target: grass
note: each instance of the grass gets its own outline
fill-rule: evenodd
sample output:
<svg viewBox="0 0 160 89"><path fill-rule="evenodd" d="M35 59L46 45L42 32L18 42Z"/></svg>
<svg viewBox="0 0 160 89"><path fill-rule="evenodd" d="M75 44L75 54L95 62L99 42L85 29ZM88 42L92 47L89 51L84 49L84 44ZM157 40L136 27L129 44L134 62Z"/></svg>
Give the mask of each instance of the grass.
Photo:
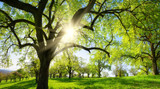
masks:
<svg viewBox="0 0 160 89"><path fill-rule="evenodd" d="M114 78L77 78L69 79L65 78L59 79L60 78L53 79L49 79L49 88L52 89L160 89L160 75L152 76L154 75L150 75L148 76L134 76L130 77ZM31 79L15 82L9 82L7 83L4 81L3 80L1 84L0 82L0 89L36 89L36 85L35 80L34 78L29 78Z"/></svg>

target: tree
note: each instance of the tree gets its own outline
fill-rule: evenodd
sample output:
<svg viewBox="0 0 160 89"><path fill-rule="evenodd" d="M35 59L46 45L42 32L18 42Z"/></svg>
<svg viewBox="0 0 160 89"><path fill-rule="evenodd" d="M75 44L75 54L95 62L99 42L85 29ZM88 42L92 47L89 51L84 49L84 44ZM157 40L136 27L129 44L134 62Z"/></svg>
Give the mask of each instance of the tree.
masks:
<svg viewBox="0 0 160 89"><path fill-rule="evenodd" d="M1 82L4 78L5 75L4 74L0 72L0 84Z"/></svg>
<svg viewBox="0 0 160 89"><path fill-rule="evenodd" d="M152 66L153 75L155 75L159 74L157 65L157 61L160 57L160 48L159 50L160 41L158 39L160 38L159 35L160 34L159 29L159 21L160 23L159 16L160 16L159 13L160 9L159 8L159 1L142 1L138 6L134 5L131 6L133 7L137 7L131 10L133 11L129 11L130 15L122 19L130 19L130 21L126 22L124 22L124 24L128 30L128 32L129 38L125 37L124 38L125 41L124 44L129 45L125 43L128 42L125 40L130 39L131 42L132 40L132 44L131 44L134 50L134 54L133 52L131 53L136 55L133 56L133 55L130 57L137 59L140 57L147 58L151 60ZM139 3L134 1L133 1L133 3ZM134 45L136 46L133 47L133 45ZM129 51L131 51L130 49ZM152 13L153 12L155 13Z"/></svg>
<svg viewBox="0 0 160 89"><path fill-rule="evenodd" d="M87 64L84 68L84 72L87 73L88 79L90 77L91 71L91 67L90 66L92 65Z"/></svg>
<svg viewBox="0 0 160 89"><path fill-rule="evenodd" d="M32 59L31 63L32 64L28 65L30 69L30 71L34 73L36 78L36 83L38 83L39 79L39 75L40 63L38 59Z"/></svg>
<svg viewBox="0 0 160 89"><path fill-rule="evenodd" d="M69 44L65 47L61 46L62 50L56 51L60 42L67 31L70 33L67 28L66 29L62 23L63 22L65 21L61 21L62 17L59 16L60 13L68 12L66 7L70 5L73 5L74 2L62 0L63 1L55 0L49 0L29 1L20 1L16 0L12 1L8 0L0 0L2 3L4 1L3 6L0 10L2 17L2 19L1 17L2 22L0 25L1 29L5 30L2 34L6 33L11 35L7 36L9 37L3 36L7 39L4 40L8 42L11 42L11 45L8 44L8 48L5 50L7 50L13 46L18 46L20 49L29 46L35 49L40 61L40 71L39 80L38 84L37 89L48 89L48 76L50 61L60 52L67 48L74 47L76 47L84 49L88 51L95 49L103 51L109 54L107 51L100 48L95 47L91 47L87 48L87 47L76 44L75 43ZM72 27L78 27L79 24L83 16L87 13L91 13L90 11L93 7L95 3L96 0L90 0L89 3L87 1L83 2L84 4L80 3L76 3L77 7L75 8L71 14L74 13L73 18L72 16L71 21ZM80 8L79 5L83 5L85 4L89 4L84 7ZM87 28L91 28L93 27L83 26L83 27ZM69 17L65 16L64 20ZM78 9L75 13L75 9L77 9L78 7ZM24 33L24 35L19 36L21 35L20 34ZM13 13L7 13L10 12L10 11ZM9 11L9 9L13 9L11 10ZM21 10L20 12L17 10ZM101 11L101 6L100 9Z"/></svg>
<svg viewBox="0 0 160 89"><path fill-rule="evenodd" d="M112 71L115 76L115 77L119 77L128 76L128 73L127 72L125 67L124 69L124 65L122 61L116 61L115 63L115 67L116 68L112 69Z"/></svg>
<svg viewBox="0 0 160 89"><path fill-rule="evenodd" d="M130 70L129 70L132 75L136 76L138 72L138 69L132 67Z"/></svg>
<svg viewBox="0 0 160 89"><path fill-rule="evenodd" d="M50 74L50 79L51 77L54 78L56 77L57 70L55 66L51 66L49 70Z"/></svg>
<svg viewBox="0 0 160 89"><path fill-rule="evenodd" d="M109 69L110 71L111 67L108 63L108 59L106 58L106 54L104 54L101 52L95 52L97 53L93 54L93 59L92 57L91 61L93 64L94 66L95 64L95 68L97 72L99 78L100 76L101 78L101 73L103 69Z"/></svg>
<svg viewBox="0 0 160 89"><path fill-rule="evenodd" d="M60 58L56 58L54 65L54 67L56 70L58 74L58 77L61 78L62 78L64 73L65 75L67 71L66 68L66 62L67 64L66 60L64 60Z"/></svg>
<svg viewBox="0 0 160 89"><path fill-rule="evenodd" d="M74 71L78 65L78 57L76 57L73 53L73 51L69 50L65 50L67 51L64 51L62 58L62 59L67 61L66 62L65 64L67 68L65 69L67 70L69 75L69 80L71 78L73 73L71 72L75 72Z"/></svg>
<svg viewBox="0 0 160 89"><path fill-rule="evenodd" d="M23 71L25 70L21 68L22 69L18 69L17 72L18 72L20 76L19 77L20 82L22 78L23 79L25 76L26 74L27 76L27 72Z"/></svg>

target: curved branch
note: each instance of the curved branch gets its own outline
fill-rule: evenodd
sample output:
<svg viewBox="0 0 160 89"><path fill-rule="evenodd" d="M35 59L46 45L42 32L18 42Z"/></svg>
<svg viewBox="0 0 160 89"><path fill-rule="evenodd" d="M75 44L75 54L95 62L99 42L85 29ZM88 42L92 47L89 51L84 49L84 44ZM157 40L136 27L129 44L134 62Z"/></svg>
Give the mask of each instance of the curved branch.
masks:
<svg viewBox="0 0 160 89"><path fill-rule="evenodd" d="M25 19L18 19L13 21L9 24L13 26L14 25L19 22L22 22L30 24L34 26L35 26L35 23Z"/></svg>
<svg viewBox="0 0 160 89"><path fill-rule="evenodd" d="M48 1L49 0L40 0L38 4L38 11L40 11L40 13L44 13L43 12ZM52 0L52 1L53 1L54 0Z"/></svg>
<svg viewBox="0 0 160 89"><path fill-rule="evenodd" d="M14 20L4 11L0 9L0 12L4 14L11 22L9 25L12 26L14 26L16 23L23 22L36 26L34 25L36 24L28 20L24 19L20 19ZM2 26L6 28L9 26Z"/></svg>
<svg viewBox="0 0 160 89"><path fill-rule="evenodd" d="M29 4L22 2L19 0L0 0L0 1L5 3L13 7L23 10L27 12L29 12L33 14L35 14L37 12L37 8Z"/></svg>
<svg viewBox="0 0 160 89"><path fill-rule="evenodd" d="M13 21L11 17L4 11L0 9L0 12L4 14L10 21Z"/></svg>
<svg viewBox="0 0 160 89"><path fill-rule="evenodd" d="M15 45L16 46L18 45L14 44L11 44L7 49L6 54L5 52L5 56L7 56L8 52L11 47Z"/></svg>
<svg viewBox="0 0 160 89"><path fill-rule="evenodd" d="M75 47L83 49L89 52L90 54L91 52L91 50L99 50L105 52L108 56L109 57L110 57L110 53L108 52L104 49L97 47L92 47L88 48L84 46L76 44L72 43L74 44L70 44L70 45L63 48L55 53L54 56L55 56L61 52L69 48L71 48Z"/></svg>
<svg viewBox="0 0 160 89"><path fill-rule="evenodd" d="M151 57L152 59L152 57L149 53L145 52L142 52L142 54L145 54Z"/></svg>
<svg viewBox="0 0 160 89"><path fill-rule="evenodd" d="M84 15L85 14L89 12L91 10L94 5L96 0L90 0L89 4L84 8L79 9L74 15L72 18L71 23L72 21L73 26L78 25Z"/></svg>

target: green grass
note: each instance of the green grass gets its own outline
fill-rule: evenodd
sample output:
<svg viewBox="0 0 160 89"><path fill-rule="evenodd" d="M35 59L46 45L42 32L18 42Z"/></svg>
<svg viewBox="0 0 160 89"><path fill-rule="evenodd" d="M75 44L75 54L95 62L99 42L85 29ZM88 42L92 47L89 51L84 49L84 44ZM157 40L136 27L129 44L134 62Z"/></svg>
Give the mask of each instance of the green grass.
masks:
<svg viewBox="0 0 160 89"><path fill-rule="evenodd" d="M54 79L49 79L49 88L52 89L160 89L160 75L154 76L150 75L148 76L137 76L117 78L77 78L69 79L65 78L59 79L58 78ZM3 80L1 84L0 82L0 89L36 89L35 79L33 78L28 79L30 80L26 80L15 82L10 82L10 81L7 83L4 81Z"/></svg>

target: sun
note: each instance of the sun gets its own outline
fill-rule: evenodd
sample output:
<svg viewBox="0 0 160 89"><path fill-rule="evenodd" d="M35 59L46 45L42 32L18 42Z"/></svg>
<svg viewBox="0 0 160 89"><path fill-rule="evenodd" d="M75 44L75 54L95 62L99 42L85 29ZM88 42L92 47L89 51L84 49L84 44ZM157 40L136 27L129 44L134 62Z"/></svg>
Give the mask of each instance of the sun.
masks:
<svg viewBox="0 0 160 89"><path fill-rule="evenodd" d="M69 25L64 26L64 34L62 40L63 43L72 42L75 40L76 36L76 29L73 29L75 28L71 25L73 24L69 24Z"/></svg>

